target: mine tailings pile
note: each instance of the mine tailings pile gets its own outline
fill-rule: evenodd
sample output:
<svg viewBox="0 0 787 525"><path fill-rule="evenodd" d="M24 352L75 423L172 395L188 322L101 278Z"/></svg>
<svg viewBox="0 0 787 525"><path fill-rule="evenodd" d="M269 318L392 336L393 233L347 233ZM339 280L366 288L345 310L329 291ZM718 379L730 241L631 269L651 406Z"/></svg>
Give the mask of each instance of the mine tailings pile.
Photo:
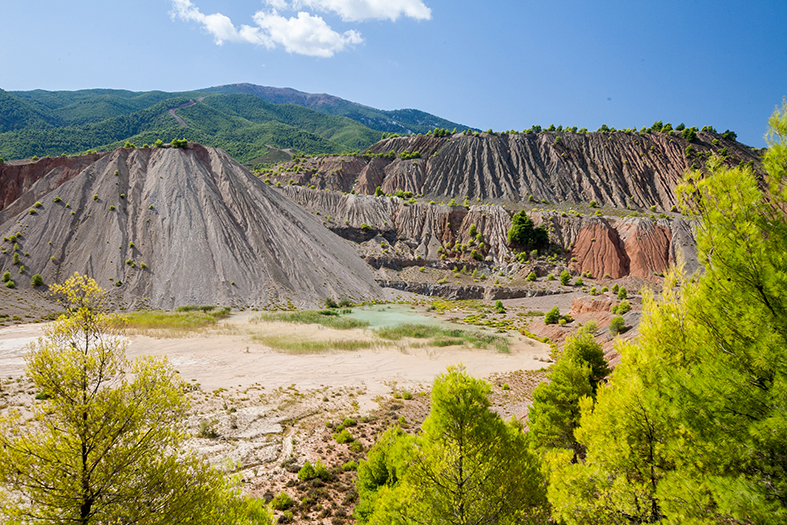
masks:
<svg viewBox="0 0 787 525"><path fill-rule="evenodd" d="M223 151L190 143L189 148L121 149L99 156L74 158L53 167L54 159L42 159L32 165L0 167L0 178L31 171L41 162L36 183L15 183L21 194L4 210L0 233L3 238L0 268L9 269L20 286L29 286L33 274L41 274L45 283L60 282L75 272L87 274L111 292L115 307L140 307L169 308L190 304L216 304L239 307L302 306L315 304L329 297L358 301L380 299L382 294L369 268L346 241L325 228L317 218L259 180Z"/></svg>

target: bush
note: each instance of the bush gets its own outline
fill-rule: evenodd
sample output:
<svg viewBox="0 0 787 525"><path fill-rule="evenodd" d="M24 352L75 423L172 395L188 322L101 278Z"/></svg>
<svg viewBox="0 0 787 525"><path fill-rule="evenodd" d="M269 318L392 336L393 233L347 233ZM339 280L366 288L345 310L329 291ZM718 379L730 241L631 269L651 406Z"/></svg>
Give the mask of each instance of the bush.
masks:
<svg viewBox="0 0 787 525"><path fill-rule="evenodd" d="M504 313L507 311L506 310L501 300L497 300L495 303L495 310L499 313Z"/></svg>
<svg viewBox="0 0 787 525"><path fill-rule="evenodd" d="M340 444L351 443L354 439L350 432L345 428L339 432L332 435L332 437Z"/></svg>
<svg viewBox="0 0 787 525"><path fill-rule="evenodd" d="M281 492L277 497L272 500L270 504L273 509L283 511L290 508L295 504L292 499L286 492Z"/></svg>
<svg viewBox="0 0 787 525"><path fill-rule="evenodd" d="M15 284L14 281L10 280L6 282L5 286L10 289L14 289L15 288Z"/></svg>
<svg viewBox="0 0 787 525"><path fill-rule="evenodd" d="M558 306L554 306L550 311L545 314L544 320L545 324L556 324L560 321L561 315Z"/></svg>
<svg viewBox="0 0 787 525"><path fill-rule="evenodd" d="M627 291L625 287L620 287L617 293L617 297L619 300L623 300L627 298Z"/></svg>
<svg viewBox="0 0 787 525"><path fill-rule="evenodd" d="M42 285L43 284L43 280L40 274L36 274L32 276L31 282L32 286L37 287Z"/></svg>
<svg viewBox="0 0 787 525"><path fill-rule="evenodd" d="M577 278L573 285L579 287L584 286L584 282L582 278L580 276L579 278Z"/></svg>
<svg viewBox="0 0 787 525"><path fill-rule="evenodd" d="M686 129L682 130L682 134L683 138L689 142L694 142L692 141L696 140L697 134L695 129L693 128L684 128Z"/></svg>
<svg viewBox="0 0 787 525"><path fill-rule="evenodd" d="M10 281L11 277L11 275L9 271L7 271L3 273L2 279L4 283L6 283Z"/></svg>
<svg viewBox="0 0 787 525"><path fill-rule="evenodd" d="M552 281L556 278L554 274L550 273L547 275L547 279L548 281Z"/></svg>
<svg viewBox="0 0 787 525"><path fill-rule="evenodd" d="M533 282L537 280L537 276L536 276L535 272L531 271L526 278L526 281Z"/></svg>
<svg viewBox="0 0 787 525"><path fill-rule="evenodd" d="M631 309L630 303L625 299L624 299L618 304L617 309L617 311L612 313L617 313L618 315L622 315L630 311Z"/></svg>
<svg viewBox="0 0 787 525"><path fill-rule="evenodd" d="M185 138L183 139L173 139L170 144L172 148L176 148L187 149L188 147L188 142Z"/></svg>
<svg viewBox="0 0 787 525"><path fill-rule="evenodd" d="M611 335L617 335L624 332L626 329L625 321L622 317L618 315L610 322L609 328Z"/></svg>
<svg viewBox="0 0 787 525"><path fill-rule="evenodd" d="M566 270L561 271L560 280L561 285L565 286L568 285L571 277L571 274Z"/></svg>
<svg viewBox="0 0 787 525"><path fill-rule="evenodd" d="M15 252L13 255L13 264L15 265L20 264L20 258L19 254Z"/></svg>

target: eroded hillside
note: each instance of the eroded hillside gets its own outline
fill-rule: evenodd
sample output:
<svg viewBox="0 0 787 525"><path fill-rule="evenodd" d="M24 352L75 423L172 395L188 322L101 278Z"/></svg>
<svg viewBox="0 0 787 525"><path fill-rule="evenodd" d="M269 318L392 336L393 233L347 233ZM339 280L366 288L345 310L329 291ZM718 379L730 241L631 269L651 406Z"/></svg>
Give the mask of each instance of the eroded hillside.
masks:
<svg viewBox="0 0 787 525"><path fill-rule="evenodd" d="M447 137L420 135L385 139L369 148L366 156L306 157L268 169L261 175L283 185L291 183L336 191L373 194L378 186L386 195L402 191L446 202L450 199L504 203L525 202L560 202L587 203L594 200L598 205L643 209L655 206L660 210L669 210L677 204L674 189L682 174L692 167L700 168L711 155L720 155L730 165L749 163L759 170L759 152L716 133L700 132L691 143L680 132L612 133L571 133L543 132L524 134L457 134Z"/></svg>
<svg viewBox="0 0 787 525"><path fill-rule="evenodd" d="M113 292L116 307L146 307L169 308L189 304L218 304L237 307L303 306L316 304L328 297L345 297L356 302L384 297L368 266L359 258L347 242L323 227L319 220L273 190L222 151L193 144L189 148L120 149L99 158L53 190L38 183L16 200L26 207L0 224L3 239L0 265L20 287L30 287L32 274L40 274L45 284L62 281L75 272L88 274ZM14 203L8 210L20 208Z"/></svg>

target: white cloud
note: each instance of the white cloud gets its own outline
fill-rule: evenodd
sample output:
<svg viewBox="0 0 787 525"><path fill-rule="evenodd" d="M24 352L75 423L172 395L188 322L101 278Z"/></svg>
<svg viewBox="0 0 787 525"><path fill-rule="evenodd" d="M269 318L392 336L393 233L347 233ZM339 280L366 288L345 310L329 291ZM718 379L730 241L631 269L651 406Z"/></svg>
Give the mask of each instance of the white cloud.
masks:
<svg viewBox="0 0 787 525"><path fill-rule="evenodd" d="M172 18L201 24L208 33L212 35L216 44L221 46L225 42L251 43L257 45L262 45L270 49L281 46L288 52L321 57L331 57L336 52L344 50L348 45L359 44L364 41L358 32L350 30L340 34L332 29L321 17L302 12L295 17L288 18L280 15L275 11L270 12L258 11L253 18L256 26L242 25L237 29L230 18L220 13L205 15L189 0L173 0Z"/></svg>
<svg viewBox="0 0 787 525"><path fill-rule="evenodd" d="M358 32L350 30L342 34L333 31L321 17L311 15L305 12L300 12L297 17L288 18L278 15L275 11L271 13L260 11L254 15L254 21L269 37L274 43L282 46L289 52L312 56L331 57L336 51L341 51L349 45L360 44L363 40Z"/></svg>
<svg viewBox="0 0 787 525"><path fill-rule="evenodd" d="M173 19L177 17L182 20L196 22L202 25L213 37L216 44L221 46L225 41L234 42L246 42L264 46L271 48L275 46L272 40L258 28L242 25L239 30L235 27L230 18L220 13L205 15L188 0L173 0L173 10L171 14Z"/></svg>
<svg viewBox="0 0 787 525"><path fill-rule="evenodd" d="M292 0L289 5L290 9L299 9L303 7L307 7L321 11L337 13L344 21L357 21L373 19L396 21L401 15L419 20L431 20L431 10L420 0ZM283 10L287 8L287 0L265 0L268 4L277 9Z"/></svg>

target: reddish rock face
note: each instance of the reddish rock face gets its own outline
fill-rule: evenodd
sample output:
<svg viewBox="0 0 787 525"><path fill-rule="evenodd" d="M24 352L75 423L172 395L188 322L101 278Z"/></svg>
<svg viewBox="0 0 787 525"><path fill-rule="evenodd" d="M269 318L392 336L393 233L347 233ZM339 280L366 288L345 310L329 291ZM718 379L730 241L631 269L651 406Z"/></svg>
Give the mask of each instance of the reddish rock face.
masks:
<svg viewBox="0 0 787 525"><path fill-rule="evenodd" d="M581 273L590 272L593 277L601 277L607 274L614 279L619 279L629 274L629 258L617 231L605 222L599 221L581 229L578 236L571 254L577 261L571 266Z"/></svg>
<svg viewBox="0 0 787 525"><path fill-rule="evenodd" d="M577 298L572 301L570 312L573 316L589 313L606 312L610 312L612 305L616 302L611 299L606 297L594 299Z"/></svg>
<svg viewBox="0 0 787 525"><path fill-rule="evenodd" d="M32 188L35 183L44 178L48 178L46 188L42 188L41 194L47 193L61 184L73 178L85 168L94 162L106 153L91 155L67 157L45 158L33 162L25 161L13 162L0 165L0 210L4 209Z"/></svg>
<svg viewBox="0 0 787 525"><path fill-rule="evenodd" d="M661 272L669 268L670 258L670 247L672 232L667 228L648 222L638 222L634 223L624 223L617 229L623 241L630 261L629 274L634 277L648 278L653 276L653 272Z"/></svg>
<svg viewBox="0 0 787 525"><path fill-rule="evenodd" d="M576 260L571 267L581 273L589 271L596 279L605 275L617 279L628 276L643 278L652 278L654 273L662 272L668 268L670 261L670 247L672 236L670 229L649 221L634 220L611 223L604 220L585 225L580 231L571 253Z"/></svg>

